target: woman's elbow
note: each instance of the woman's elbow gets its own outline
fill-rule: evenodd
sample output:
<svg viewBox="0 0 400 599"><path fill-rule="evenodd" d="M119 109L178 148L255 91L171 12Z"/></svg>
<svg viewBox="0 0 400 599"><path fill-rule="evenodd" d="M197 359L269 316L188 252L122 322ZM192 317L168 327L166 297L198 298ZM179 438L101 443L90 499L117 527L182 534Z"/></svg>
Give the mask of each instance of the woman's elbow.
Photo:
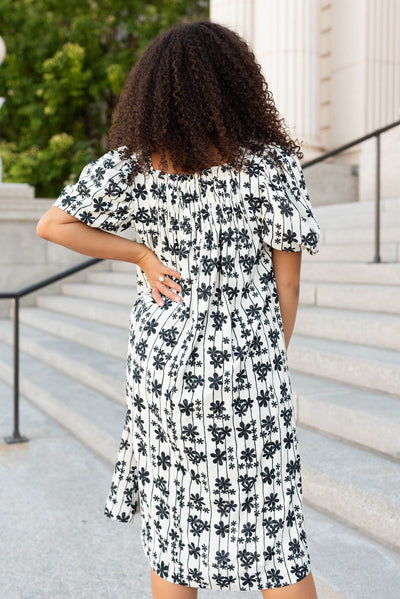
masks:
<svg viewBox="0 0 400 599"><path fill-rule="evenodd" d="M51 232L51 221L50 223L45 214L39 221L37 224L36 229L36 234L43 239L48 240L50 240Z"/></svg>

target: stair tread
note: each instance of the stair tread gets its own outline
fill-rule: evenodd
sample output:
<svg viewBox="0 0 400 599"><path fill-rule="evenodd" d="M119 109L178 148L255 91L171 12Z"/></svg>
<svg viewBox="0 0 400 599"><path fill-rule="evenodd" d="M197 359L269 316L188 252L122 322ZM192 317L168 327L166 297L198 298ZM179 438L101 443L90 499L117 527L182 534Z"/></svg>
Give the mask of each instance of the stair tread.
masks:
<svg viewBox="0 0 400 599"><path fill-rule="evenodd" d="M42 348L50 352L64 355L66 359L73 360L77 365L77 369L81 365L88 366L99 373L100 377L105 375L114 379L117 381L123 379L125 375L125 366L122 361L94 350L85 347L80 344L52 335L29 326L25 324L20 325L21 348L23 349L23 342L33 342L38 348ZM8 334L12 332L11 322L6 320L0 320L0 338L4 340L4 335ZM128 347L128 334L127 336L127 349Z"/></svg>
<svg viewBox="0 0 400 599"><path fill-rule="evenodd" d="M103 395L74 380L37 359L27 355L22 352L20 356L20 367L21 375L27 378L39 387L44 389L55 398L65 404L78 413L115 438L120 439L125 415L125 407L108 399ZM10 367L12 366L12 353L9 346L0 340L0 361Z"/></svg>
<svg viewBox="0 0 400 599"><path fill-rule="evenodd" d="M371 599L376 597L395 598L400 584L400 554L394 550L382 544L311 506L305 500L304 505L304 522L310 554L312 573L326 582L346 599ZM320 599L325 599L323 594Z"/></svg>
<svg viewBox="0 0 400 599"><path fill-rule="evenodd" d="M107 289L114 287L107 284L94 283L84 282L79 283L64 283L63 288L70 290L71 289L86 289L90 288L91 290L95 290L100 293ZM133 300L137 297L137 293L136 289L129 285L123 285L125 286L118 285L120 286L116 286L116 291L121 292L121 291L133 294Z"/></svg>
<svg viewBox="0 0 400 599"><path fill-rule="evenodd" d="M72 327L83 329L91 333L97 333L106 337L114 337L119 340L123 339L125 345L125 336L121 335L121 330L116 327L109 325L84 319L77 316L73 316L69 314L58 313L39 307L29 307L27 306L20 308L20 314L28 318L32 318L30 326L36 329L36 323L35 319L40 318L48 319L56 327L58 322L62 322ZM53 334L57 335L56 328ZM126 314L126 309L122 311Z"/></svg>
<svg viewBox="0 0 400 599"><path fill-rule="evenodd" d="M400 469L397 461L394 461L344 442L304 428L301 424L297 424L297 433L299 441L299 450L300 456L305 466L322 473L340 482L363 491L367 495L376 498L397 509L400 507L400 495L397 491L400 487Z"/></svg>
<svg viewBox="0 0 400 599"><path fill-rule="evenodd" d="M37 298L39 302L45 301L49 299L61 302L64 301L69 303L78 305L83 302L87 303L94 308L111 308L119 311L126 314L127 312L126 307L112 302L106 302L99 299L93 299L69 296L61 294L47 294Z"/></svg>
<svg viewBox="0 0 400 599"><path fill-rule="evenodd" d="M375 419L388 419L393 424L400 426L400 406L398 397L392 395L364 389L344 383L338 382L314 375L305 374L297 371L291 371L291 379L293 394L300 397L306 396L327 404L332 403L345 409L352 410L366 414L373 415Z"/></svg>
<svg viewBox="0 0 400 599"><path fill-rule="evenodd" d="M373 312L371 311L329 307L324 306L301 304L303 305L299 305L299 311L313 315L315 317L337 318L338 317L350 320L356 319L361 321L368 320L373 320L381 322L382 324L399 325L400 323L400 314Z"/></svg>
<svg viewBox="0 0 400 599"><path fill-rule="evenodd" d="M105 284L119 287L120 286L126 287L127 286L134 286L137 284L137 280L136 273L119 272L105 271L99 271L95 273L87 273L87 282L97 284Z"/></svg>
<svg viewBox="0 0 400 599"><path fill-rule="evenodd" d="M360 345L348 342L309 336L298 334L294 331L288 350L289 363L291 350L300 350L304 349L309 351L313 351L331 354L340 354L341 357L346 356L350 358L359 359L387 364L387 365L400 366L400 353L395 351Z"/></svg>
<svg viewBox="0 0 400 599"><path fill-rule="evenodd" d="M103 353L122 359L126 359L127 345L128 341L127 332L118 327L89 320L68 314L58 313L38 307L24 307L20 309L21 321L36 329L46 331L56 336L72 340L76 340L79 335L79 343L88 347L93 347ZM102 346L102 339L107 339L107 344Z"/></svg>

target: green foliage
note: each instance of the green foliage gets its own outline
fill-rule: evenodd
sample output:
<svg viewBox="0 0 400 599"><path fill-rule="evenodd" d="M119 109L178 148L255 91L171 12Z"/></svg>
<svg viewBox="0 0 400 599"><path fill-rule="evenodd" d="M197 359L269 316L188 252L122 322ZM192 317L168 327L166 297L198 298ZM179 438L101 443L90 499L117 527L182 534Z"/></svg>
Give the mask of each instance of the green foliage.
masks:
<svg viewBox="0 0 400 599"><path fill-rule="evenodd" d="M150 1L102 0L0 0L0 13L2 17L1 35L7 46L6 60L0 67L0 95L7 99L0 111L0 144L3 163L3 180L13 182L26 182L35 186L37 197L57 197L62 187L75 180L84 165L107 151L107 134L110 124L112 111L128 72L142 51L155 36L176 22L208 17L208 0L154 0Z"/></svg>

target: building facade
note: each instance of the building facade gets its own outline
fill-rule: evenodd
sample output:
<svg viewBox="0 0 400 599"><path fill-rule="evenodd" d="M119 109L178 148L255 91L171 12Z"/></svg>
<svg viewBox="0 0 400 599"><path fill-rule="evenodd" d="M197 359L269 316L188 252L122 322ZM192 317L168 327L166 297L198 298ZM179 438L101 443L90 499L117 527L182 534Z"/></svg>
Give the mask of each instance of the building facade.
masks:
<svg viewBox="0 0 400 599"><path fill-rule="evenodd" d="M278 109L295 136L304 142L303 151L307 159L341 145L400 118L400 0L210 0L210 20L232 27L248 42L262 68L267 83L274 96Z"/></svg>

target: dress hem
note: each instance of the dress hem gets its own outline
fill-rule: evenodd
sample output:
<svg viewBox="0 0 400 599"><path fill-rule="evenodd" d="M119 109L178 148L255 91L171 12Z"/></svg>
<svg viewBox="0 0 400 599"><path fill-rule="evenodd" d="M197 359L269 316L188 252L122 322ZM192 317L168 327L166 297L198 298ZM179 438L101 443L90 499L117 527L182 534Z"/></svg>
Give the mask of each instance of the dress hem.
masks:
<svg viewBox="0 0 400 599"><path fill-rule="evenodd" d="M152 561L148 554L147 554L145 546L143 542L143 538L141 536L141 541L144 553L151 567L156 574L162 579L179 586L183 586L186 588L190 588L203 589L222 592L253 592L258 591L278 589L285 588L292 585L302 581L311 571L311 567L307 563L307 569L305 574L298 580L296 582L285 585L274 586L270 587L263 587L254 586L250 588L223 588L216 586L202 586L194 584L183 584L174 582L170 577L161 576L157 572L157 566Z"/></svg>

